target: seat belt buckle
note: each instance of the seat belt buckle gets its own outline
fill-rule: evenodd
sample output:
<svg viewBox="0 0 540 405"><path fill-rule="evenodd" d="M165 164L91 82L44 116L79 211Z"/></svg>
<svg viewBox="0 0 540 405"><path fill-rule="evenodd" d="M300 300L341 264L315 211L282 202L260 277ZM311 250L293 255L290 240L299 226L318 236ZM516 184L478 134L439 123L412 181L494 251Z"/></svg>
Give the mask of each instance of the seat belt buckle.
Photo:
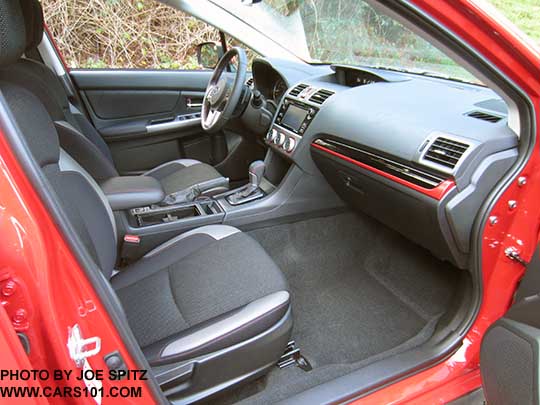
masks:
<svg viewBox="0 0 540 405"><path fill-rule="evenodd" d="M125 266L137 258L137 254L139 251L141 241L141 237L138 235L125 234L123 238L123 241L120 253L120 265Z"/></svg>

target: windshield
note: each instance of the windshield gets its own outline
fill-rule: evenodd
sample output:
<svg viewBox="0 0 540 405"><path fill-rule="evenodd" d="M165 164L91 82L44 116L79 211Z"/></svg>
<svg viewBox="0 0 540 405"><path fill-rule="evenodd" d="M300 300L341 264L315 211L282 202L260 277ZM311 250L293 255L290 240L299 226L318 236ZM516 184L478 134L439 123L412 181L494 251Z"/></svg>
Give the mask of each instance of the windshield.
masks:
<svg viewBox="0 0 540 405"><path fill-rule="evenodd" d="M432 45L396 21L376 10L362 0L267 0L248 6L237 0L212 0L298 57L309 63L333 63L387 68L450 78L478 83L477 79Z"/></svg>

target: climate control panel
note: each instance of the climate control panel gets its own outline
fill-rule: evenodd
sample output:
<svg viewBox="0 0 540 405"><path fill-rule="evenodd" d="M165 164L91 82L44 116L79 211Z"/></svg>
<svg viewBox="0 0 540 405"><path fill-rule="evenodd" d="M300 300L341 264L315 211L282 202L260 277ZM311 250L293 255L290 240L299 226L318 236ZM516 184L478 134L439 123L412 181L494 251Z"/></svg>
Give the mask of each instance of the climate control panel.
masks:
<svg viewBox="0 0 540 405"><path fill-rule="evenodd" d="M283 154L292 155L300 141L301 141L301 137L293 132L279 126L273 125L269 132L265 135L265 143L274 149L278 151Z"/></svg>

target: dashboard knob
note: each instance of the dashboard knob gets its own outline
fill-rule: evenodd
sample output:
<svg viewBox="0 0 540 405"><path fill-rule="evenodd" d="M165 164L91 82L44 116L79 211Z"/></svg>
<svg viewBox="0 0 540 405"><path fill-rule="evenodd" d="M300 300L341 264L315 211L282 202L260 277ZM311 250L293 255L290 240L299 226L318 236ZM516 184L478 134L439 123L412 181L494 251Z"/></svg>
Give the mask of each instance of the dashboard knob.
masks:
<svg viewBox="0 0 540 405"><path fill-rule="evenodd" d="M286 139L286 136L284 134L280 133L279 132L274 142L276 145L281 146L283 145Z"/></svg>
<svg viewBox="0 0 540 405"><path fill-rule="evenodd" d="M296 145L296 142L294 138L290 137L288 137L283 146L284 150L288 153L291 153L294 149Z"/></svg>
<svg viewBox="0 0 540 405"><path fill-rule="evenodd" d="M276 129L272 129L270 133L268 134L270 135L268 141L268 142L272 143L276 143L275 142L278 136L278 133Z"/></svg>

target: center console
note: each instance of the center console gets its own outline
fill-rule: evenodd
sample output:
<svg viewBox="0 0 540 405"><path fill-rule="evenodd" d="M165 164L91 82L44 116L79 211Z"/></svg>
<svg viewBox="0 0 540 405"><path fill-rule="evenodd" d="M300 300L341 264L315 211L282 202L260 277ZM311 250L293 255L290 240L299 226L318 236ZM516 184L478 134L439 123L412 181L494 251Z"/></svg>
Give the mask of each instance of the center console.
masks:
<svg viewBox="0 0 540 405"><path fill-rule="evenodd" d="M286 98L283 102L277 114L274 122L271 128L265 137L265 143L279 153L290 157L294 152L302 137L317 113L319 109L299 101Z"/></svg>

